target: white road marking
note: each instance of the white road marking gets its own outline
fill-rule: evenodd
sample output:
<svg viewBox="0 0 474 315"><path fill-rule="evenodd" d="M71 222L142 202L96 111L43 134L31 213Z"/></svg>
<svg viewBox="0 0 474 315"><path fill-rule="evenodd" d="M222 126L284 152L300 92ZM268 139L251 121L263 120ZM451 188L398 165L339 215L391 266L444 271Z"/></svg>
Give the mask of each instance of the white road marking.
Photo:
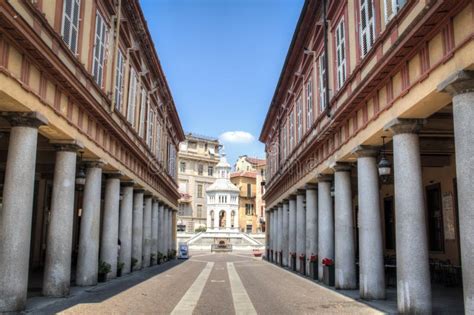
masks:
<svg viewBox="0 0 474 315"><path fill-rule="evenodd" d="M171 314L191 314L196 306L202 293L204 287L214 266L214 262L208 262L206 266L199 275L176 306L175 307Z"/></svg>
<svg viewBox="0 0 474 315"><path fill-rule="evenodd" d="M224 280L211 280L211 283L223 283L226 281Z"/></svg>
<svg viewBox="0 0 474 315"><path fill-rule="evenodd" d="M234 306L235 311L237 315L244 314L246 315L257 314L257 313L249 297L245 288L242 283L240 278L232 262L228 262L227 265L228 274L230 283Z"/></svg>

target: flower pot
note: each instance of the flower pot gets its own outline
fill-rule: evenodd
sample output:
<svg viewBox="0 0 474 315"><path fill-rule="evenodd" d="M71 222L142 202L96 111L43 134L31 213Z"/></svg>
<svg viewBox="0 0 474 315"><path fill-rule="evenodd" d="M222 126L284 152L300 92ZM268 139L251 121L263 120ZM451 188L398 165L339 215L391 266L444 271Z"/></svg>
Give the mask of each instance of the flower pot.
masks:
<svg viewBox="0 0 474 315"><path fill-rule="evenodd" d="M98 282L105 282L107 278L107 274L101 273L99 273L98 276Z"/></svg>
<svg viewBox="0 0 474 315"><path fill-rule="evenodd" d="M334 286L335 284L335 269L334 265L324 265L323 268L323 283L329 286Z"/></svg>
<svg viewBox="0 0 474 315"><path fill-rule="evenodd" d="M318 268L317 261L310 261L309 267L310 269L310 275L311 279L317 280L318 278Z"/></svg>

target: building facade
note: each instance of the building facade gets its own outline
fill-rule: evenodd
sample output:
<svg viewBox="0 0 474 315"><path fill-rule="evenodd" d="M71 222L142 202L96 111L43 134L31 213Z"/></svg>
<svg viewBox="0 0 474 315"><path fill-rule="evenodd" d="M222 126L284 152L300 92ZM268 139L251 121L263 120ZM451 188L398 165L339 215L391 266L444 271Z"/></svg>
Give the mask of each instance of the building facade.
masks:
<svg viewBox="0 0 474 315"><path fill-rule="evenodd" d="M186 140L180 143L178 155L179 170L178 171L179 191L181 195L179 202L178 221L178 227L182 230L188 232L193 232L198 228L206 227L207 221L206 217L207 211L206 194L206 190L216 179L215 168L219 160L219 143L217 139L196 135L190 133L186 135Z"/></svg>
<svg viewBox="0 0 474 315"><path fill-rule="evenodd" d="M206 189L206 194L208 206L206 215L207 219L207 227L209 231L238 231L239 223L239 190L230 180L231 165L227 161L225 153L222 152L219 162L215 167L217 180Z"/></svg>
<svg viewBox="0 0 474 315"><path fill-rule="evenodd" d="M119 265L123 274L155 264L159 255L167 255L175 248L176 216L179 195L177 181L176 155L179 142L185 138L174 103L138 1L113 1L50 0L46 1L0 1L0 90L1 132L0 175L1 179L0 244L0 312L19 311L25 307L28 289L40 289L45 296L67 296L72 281L81 286L97 284L99 262L109 264L112 270L106 276L114 279ZM43 278L42 287L35 287L29 276Z"/></svg>
<svg viewBox="0 0 474 315"><path fill-rule="evenodd" d="M319 279L323 279L323 258L330 258L335 262L335 287L342 289L359 289L362 299L385 299L385 274L387 266L396 266L397 307L401 313L429 313L433 310L431 282L441 281L431 271L441 264L448 266L456 279L462 277L465 313L474 313L474 256L472 203L473 171L472 163L474 103L474 3L470 1L403 1L399 0L317 1L310 0L305 3L259 139L265 143L267 152L266 212L269 229L268 256L303 272L310 272L310 261L316 260Z"/></svg>
<svg viewBox="0 0 474 315"><path fill-rule="evenodd" d="M266 160L258 158L250 157L244 155L239 157L235 164L235 168L236 174L232 174L231 178L240 178L239 172L242 175L247 174L241 178L248 178L244 181L249 181L251 176L254 180L249 183L255 186L251 189L254 193L254 200L253 204L255 220L253 221L252 233L256 233L265 232L265 201L263 197L265 189ZM249 221L248 218L242 217L241 228L242 231L247 231L248 225L247 223L243 223L243 221ZM248 193L241 189L241 198L245 198ZM246 201L242 201L241 207L245 208ZM246 215L247 211L241 212L241 216Z"/></svg>

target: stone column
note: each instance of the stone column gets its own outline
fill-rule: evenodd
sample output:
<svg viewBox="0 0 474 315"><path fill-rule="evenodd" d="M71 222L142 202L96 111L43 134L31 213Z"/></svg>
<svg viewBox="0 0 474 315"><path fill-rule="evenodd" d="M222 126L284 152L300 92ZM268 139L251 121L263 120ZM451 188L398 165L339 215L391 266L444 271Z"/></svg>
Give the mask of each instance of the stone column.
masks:
<svg viewBox="0 0 474 315"><path fill-rule="evenodd" d="M0 214L0 312L12 312L24 310L27 296L28 272L32 218L32 213L38 130L39 126L47 123L47 119L37 113L5 113L4 117L8 119L12 127L10 134L3 192L3 207Z"/></svg>
<svg viewBox="0 0 474 315"><path fill-rule="evenodd" d="M214 228L216 231L220 229L220 223L219 219L220 220L219 216L220 210L215 210L214 213Z"/></svg>
<svg viewBox="0 0 474 315"><path fill-rule="evenodd" d="M57 149L56 156L50 216L47 238L47 242L42 293L46 296L59 297L63 297L69 294L70 285L72 240L72 235L74 215L74 205L75 183L77 151L83 146L75 141L69 141L51 142Z"/></svg>
<svg viewBox="0 0 474 315"><path fill-rule="evenodd" d="M288 266L289 247L289 202L287 199L283 200L282 219L282 230L281 232L283 236L282 241L282 260L283 266Z"/></svg>
<svg viewBox="0 0 474 315"><path fill-rule="evenodd" d="M273 261L274 257L273 255L274 247L273 249L274 237L273 232L274 228L273 213L273 208L272 208L270 209L269 210L269 219L270 217L269 232L270 236L269 241L270 259L270 261Z"/></svg>
<svg viewBox="0 0 474 315"><path fill-rule="evenodd" d="M296 259L296 263L297 271L301 271L303 267L301 264L302 262L304 265L305 260L300 259L301 256L305 256L306 252L306 220L305 197L305 189L300 189L302 190L298 190L296 198Z"/></svg>
<svg viewBox="0 0 474 315"><path fill-rule="evenodd" d="M355 247L353 217L351 183L351 165L343 163L337 163L332 167L335 171L335 260L335 285L336 289L357 289L355 258Z"/></svg>
<svg viewBox="0 0 474 315"><path fill-rule="evenodd" d="M310 275L311 256L318 256L318 235L317 230L318 220L317 197L317 190L315 185L307 185L306 190L306 274Z"/></svg>
<svg viewBox="0 0 474 315"><path fill-rule="evenodd" d="M474 156L474 139L472 135L472 129L474 118L474 71L461 71L456 73L440 85L437 89L452 94L455 145L456 167L459 215L459 230L461 251L463 286L465 314L474 314L474 227L474 203L472 189L474 186L474 173L472 157Z"/></svg>
<svg viewBox="0 0 474 315"><path fill-rule="evenodd" d="M208 206L207 211L206 223L207 225L207 230L210 230L212 227L212 219L210 214L210 210Z"/></svg>
<svg viewBox="0 0 474 315"><path fill-rule="evenodd" d="M226 229L229 230L231 229L232 224L231 220L232 220L231 214L231 210L229 209L227 210L226 211Z"/></svg>
<svg viewBox="0 0 474 315"><path fill-rule="evenodd" d="M417 133L423 123L419 120L396 119L388 124L386 128L391 130L394 134L393 138L395 195L396 227L397 284L398 312L403 313L431 313L431 289L429 267L429 257L425 208L419 141Z"/></svg>
<svg viewBox="0 0 474 315"><path fill-rule="evenodd" d="M86 174L86 179L83 197L83 205L80 230L78 258L76 274L76 284L79 286L89 286L97 284L99 259L100 216L101 198L102 168L102 163L98 161L92 161L88 163Z"/></svg>
<svg viewBox="0 0 474 315"><path fill-rule="evenodd" d="M151 251L151 245L152 229L151 231L152 223L152 199L151 195L147 195L144 199L144 203L145 203L144 207L143 222L143 233L142 254L143 258L142 265L144 267L150 267Z"/></svg>
<svg viewBox="0 0 474 315"><path fill-rule="evenodd" d="M266 253L266 257L269 262L270 259L270 213L268 208L265 208L265 237Z"/></svg>
<svg viewBox="0 0 474 315"><path fill-rule="evenodd" d="M113 174L108 174L108 178L106 182L103 223L101 242L100 261L107 263L111 265L111 272L107 275L107 279L111 279L117 276L118 245L119 223L119 214L120 192L120 173L115 173Z"/></svg>
<svg viewBox="0 0 474 315"><path fill-rule="evenodd" d="M154 265L157 263L158 243L158 229L159 229L158 225L159 209L158 211L159 205L158 199L154 199L152 205L152 225L151 246L151 254L153 255L153 259L151 261L152 265Z"/></svg>
<svg viewBox="0 0 474 315"><path fill-rule="evenodd" d="M289 202L289 266L294 269L296 268L295 262L291 259L292 255L296 255L296 216L297 218L296 209L296 195L290 195Z"/></svg>
<svg viewBox="0 0 474 315"><path fill-rule="evenodd" d="M123 275L131 272L132 246L132 236L133 214L133 182L127 182L123 184L123 195L122 200L120 206L120 212L119 233L120 247L119 262L123 263L122 272Z"/></svg>
<svg viewBox="0 0 474 315"><path fill-rule="evenodd" d="M277 254L278 262L281 266L282 264L282 258L283 238L283 210L283 204L279 202L278 206L277 223Z"/></svg>
<svg viewBox="0 0 474 315"><path fill-rule="evenodd" d="M133 214L132 237L132 270L134 271L142 269L143 233L143 208L144 189L137 189L134 191L133 210ZM133 261L135 263L133 266Z"/></svg>
<svg viewBox="0 0 474 315"><path fill-rule="evenodd" d="M162 202L159 206L159 216L158 221L159 219L158 226L159 224L158 244L158 248L159 252L163 255L165 255L164 247L165 249L164 240L164 231L165 207L163 203Z"/></svg>
<svg viewBox="0 0 474 315"><path fill-rule="evenodd" d="M334 216L333 201L331 195L331 184L332 180L330 176L324 175L320 175L318 178L318 249L319 253L318 258L318 279L323 282L323 269L322 260L326 258L334 260L335 253L334 244Z"/></svg>
<svg viewBox="0 0 474 315"><path fill-rule="evenodd" d="M359 286L361 299L385 299L385 277L383 253L383 238L382 234L380 200L379 196L378 173L376 157L379 151L377 148L365 146L358 146L354 152L357 156L358 199L359 205L358 221L359 239Z"/></svg>
<svg viewBox="0 0 474 315"><path fill-rule="evenodd" d="M169 209L166 205L165 207L164 210L164 251L165 255L168 255L169 247Z"/></svg>
<svg viewBox="0 0 474 315"><path fill-rule="evenodd" d="M274 207L272 211L272 242L273 258L273 262L277 263L277 247L278 243L277 236L277 207Z"/></svg>

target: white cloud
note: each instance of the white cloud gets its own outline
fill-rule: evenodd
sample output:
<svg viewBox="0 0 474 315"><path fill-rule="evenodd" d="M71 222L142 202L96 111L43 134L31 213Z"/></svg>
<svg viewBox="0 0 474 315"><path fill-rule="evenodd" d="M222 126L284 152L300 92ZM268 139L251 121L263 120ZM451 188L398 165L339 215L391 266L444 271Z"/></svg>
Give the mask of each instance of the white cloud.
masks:
<svg viewBox="0 0 474 315"><path fill-rule="evenodd" d="M219 138L220 142L227 143L236 143L247 144L253 142L256 138L251 134L247 132L243 131L228 131L223 133L219 136Z"/></svg>

